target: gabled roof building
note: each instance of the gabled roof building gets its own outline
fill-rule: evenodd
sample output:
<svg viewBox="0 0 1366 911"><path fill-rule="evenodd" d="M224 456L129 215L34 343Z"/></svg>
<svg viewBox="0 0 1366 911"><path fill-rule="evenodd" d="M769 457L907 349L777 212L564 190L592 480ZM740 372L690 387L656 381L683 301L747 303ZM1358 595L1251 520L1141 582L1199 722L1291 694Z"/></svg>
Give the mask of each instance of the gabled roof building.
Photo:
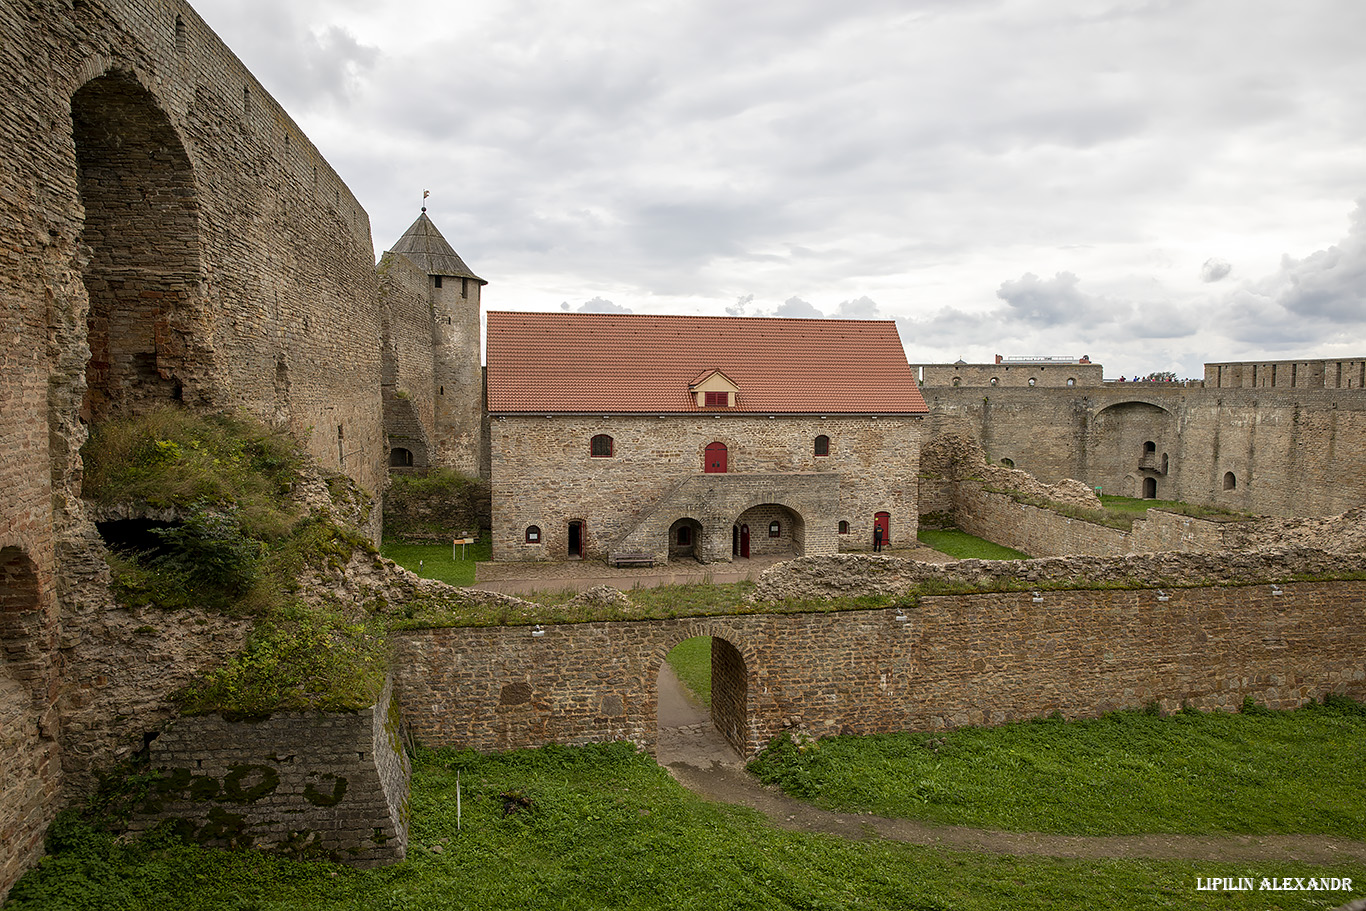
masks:
<svg viewBox="0 0 1366 911"><path fill-rule="evenodd" d="M926 412L893 322L610 314L490 312L487 329L494 560L554 560L599 557L623 563L688 559L719 563L756 556L839 552L914 540L917 524L916 482L922 417Z"/></svg>

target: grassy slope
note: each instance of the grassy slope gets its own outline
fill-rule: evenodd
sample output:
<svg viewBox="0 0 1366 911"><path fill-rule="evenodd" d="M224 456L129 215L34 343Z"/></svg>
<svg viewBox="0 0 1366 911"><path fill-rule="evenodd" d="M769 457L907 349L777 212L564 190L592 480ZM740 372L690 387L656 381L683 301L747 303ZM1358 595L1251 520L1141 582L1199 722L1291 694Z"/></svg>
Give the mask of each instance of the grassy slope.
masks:
<svg viewBox="0 0 1366 911"><path fill-rule="evenodd" d="M918 538L921 543L946 555L959 559L1011 560L1029 559L1029 555L1017 550L988 541L957 529L925 529L918 532Z"/></svg>
<svg viewBox="0 0 1366 911"><path fill-rule="evenodd" d="M1293 712L1243 714L1184 712L1165 718L1140 712L1121 712L1090 721L1041 720L989 728L968 728L941 735L899 734L830 738L800 749L781 742L751 766L763 779L822 806L966 826L1082 834L1191 833L1317 833L1366 838L1366 709L1349 702L1346 708L1312 706Z"/></svg>
<svg viewBox="0 0 1366 911"><path fill-rule="evenodd" d="M778 830L750 811L713 804L687 793L650 759L618 744L569 749L556 747L481 758L468 753L426 754L415 764L412 841L407 862L385 869L358 871L321 862L295 863L251 852L222 852L180 846L153 848L91 838L67 840L71 850L48 859L16 887L7 910L92 908L265 911L370 911L376 909L681 909L885 908L890 909L1126 909L1302 909L1326 907L1323 893L1279 893L1270 904L1265 894L1196 892L1196 876L1348 876L1361 881L1366 869L1295 864L1223 864L1108 860L1096 862L969 854L877 841L856 841ZM513 790L533 800L533 810L504 817L500 795ZM463 826L457 829L457 773L460 779Z"/></svg>
<svg viewBox="0 0 1366 911"><path fill-rule="evenodd" d="M711 637L695 637L679 643L666 658L680 679L706 707L711 705Z"/></svg>

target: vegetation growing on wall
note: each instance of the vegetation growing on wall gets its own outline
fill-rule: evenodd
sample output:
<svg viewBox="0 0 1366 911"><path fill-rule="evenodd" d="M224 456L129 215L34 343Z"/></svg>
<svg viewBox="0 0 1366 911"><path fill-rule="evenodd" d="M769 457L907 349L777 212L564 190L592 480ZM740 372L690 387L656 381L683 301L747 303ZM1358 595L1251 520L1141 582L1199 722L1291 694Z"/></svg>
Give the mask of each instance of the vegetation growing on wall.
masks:
<svg viewBox="0 0 1366 911"><path fill-rule="evenodd" d="M476 536L491 525L491 494L488 482L448 469L437 468L419 472L394 473L385 498L384 538L409 541L449 541L452 537L465 534Z"/></svg>
<svg viewBox="0 0 1366 911"><path fill-rule="evenodd" d="M1017 550L994 543L955 528L930 529L922 527L918 532L918 540L923 544L946 555L959 559L1010 560L1028 559L1029 555Z"/></svg>
<svg viewBox="0 0 1366 911"><path fill-rule="evenodd" d="M308 568L344 564L357 550L375 552L364 536L326 510L309 513L291 497L309 461L290 437L242 416L200 415L181 408L164 407L140 416L108 421L97 428L83 452L87 467L83 494L101 504L122 507L125 513L168 511L180 520L156 523L137 538L111 539L109 557L115 597L125 606L151 606L167 610L203 609L256 618L245 651L179 696L184 712L258 716L284 709L357 710L370 704L383 686L385 643L384 626L370 617L312 608L300 594L299 575ZM356 497L343 490L340 503L352 507ZM338 481L327 477L328 490Z"/></svg>

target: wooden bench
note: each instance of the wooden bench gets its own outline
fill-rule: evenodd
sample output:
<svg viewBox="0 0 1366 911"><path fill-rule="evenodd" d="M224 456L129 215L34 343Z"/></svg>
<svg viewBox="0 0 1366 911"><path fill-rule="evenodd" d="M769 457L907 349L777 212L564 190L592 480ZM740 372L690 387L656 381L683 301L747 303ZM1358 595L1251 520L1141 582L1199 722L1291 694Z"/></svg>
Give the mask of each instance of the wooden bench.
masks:
<svg viewBox="0 0 1366 911"><path fill-rule="evenodd" d="M648 553L621 553L613 556L612 561L616 567L636 566L653 567L656 562L656 558L654 554Z"/></svg>

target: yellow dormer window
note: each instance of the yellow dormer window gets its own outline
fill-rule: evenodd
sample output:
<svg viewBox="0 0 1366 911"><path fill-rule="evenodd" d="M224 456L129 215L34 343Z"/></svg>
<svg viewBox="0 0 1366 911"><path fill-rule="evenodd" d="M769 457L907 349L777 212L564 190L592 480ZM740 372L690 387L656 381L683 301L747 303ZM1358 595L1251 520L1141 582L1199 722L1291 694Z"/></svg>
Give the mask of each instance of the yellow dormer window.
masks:
<svg viewBox="0 0 1366 911"><path fill-rule="evenodd" d="M688 385L697 407L710 408L726 408L735 407L738 401L739 387L733 381L718 369L712 369L705 372Z"/></svg>

